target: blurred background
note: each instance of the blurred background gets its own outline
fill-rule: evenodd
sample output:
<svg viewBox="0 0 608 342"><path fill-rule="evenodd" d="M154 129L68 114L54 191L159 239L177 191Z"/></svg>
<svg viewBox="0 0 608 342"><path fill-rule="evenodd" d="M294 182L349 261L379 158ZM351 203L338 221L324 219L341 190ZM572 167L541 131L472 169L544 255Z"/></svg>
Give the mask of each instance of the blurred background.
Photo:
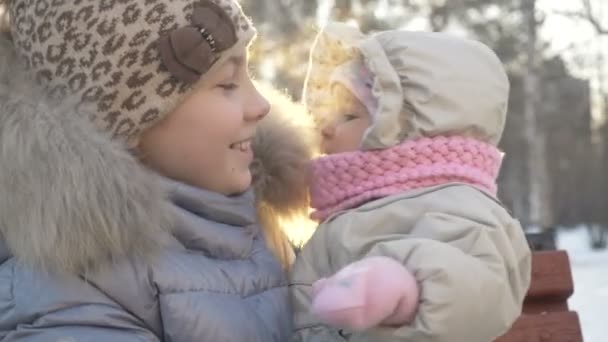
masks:
<svg viewBox="0 0 608 342"><path fill-rule="evenodd" d="M576 287L570 306L579 311L586 342L603 342L608 331L601 319L608 311L608 181L605 174L608 169L608 42L608 0L323 0L242 0L243 5L259 28L260 35L253 48L253 68L257 78L268 81L299 99L306 69L309 48L318 29L329 19L355 22L365 31L403 28L410 30L443 31L480 40L494 49L506 67L512 84L509 111L506 128L500 147L506 154L499 182L501 199L522 223L533 247L538 250L560 248L570 251ZM291 223L292 239L304 241L314 226L308 221Z"/></svg>

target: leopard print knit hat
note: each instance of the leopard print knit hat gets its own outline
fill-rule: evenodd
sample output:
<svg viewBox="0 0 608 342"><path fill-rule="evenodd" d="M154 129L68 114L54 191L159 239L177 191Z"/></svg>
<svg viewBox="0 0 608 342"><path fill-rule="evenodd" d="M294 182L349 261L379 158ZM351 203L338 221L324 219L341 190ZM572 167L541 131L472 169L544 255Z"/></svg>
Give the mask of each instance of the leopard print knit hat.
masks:
<svg viewBox="0 0 608 342"><path fill-rule="evenodd" d="M232 56L238 49L248 45L255 35L255 29L235 0L7 0L10 23L10 33L18 54L52 98L76 97L78 103L92 106L93 120L100 129L109 133L113 139L123 140L134 147L141 132L160 120L191 90L194 85Z"/></svg>

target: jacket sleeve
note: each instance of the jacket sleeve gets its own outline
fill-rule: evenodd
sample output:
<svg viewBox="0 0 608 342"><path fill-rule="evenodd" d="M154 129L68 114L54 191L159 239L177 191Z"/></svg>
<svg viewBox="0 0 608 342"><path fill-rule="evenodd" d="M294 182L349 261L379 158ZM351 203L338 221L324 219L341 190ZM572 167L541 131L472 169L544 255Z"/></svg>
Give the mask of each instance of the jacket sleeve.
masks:
<svg viewBox="0 0 608 342"><path fill-rule="evenodd" d="M407 236L387 236L361 256L383 255L391 257L403 263L415 276L421 288L421 295L417 314L413 324L391 329L387 328L372 329L355 337L355 341L382 340L384 334L403 341L431 342L472 341L490 341L506 332L521 312L522 304L530 282L531 263L530 252L519 224L514 220L506 227L449 214L436 212L424 213Z"/></svg>
<svg viewBox="0 0 608 342"><path fill-rule="evenodd" d="M294 264L291 270L290 283L290 295L293 312L294 322L294 333L290 341L293 342L332 342L347 341L340 334L338 330L324 325L310 313L310 304L312 301L312 283L322 277L329 276L321 271L324 269L329 269L328 262L328 256L325 238L325 232L322 230L318 230L297 256Z"/></svg>

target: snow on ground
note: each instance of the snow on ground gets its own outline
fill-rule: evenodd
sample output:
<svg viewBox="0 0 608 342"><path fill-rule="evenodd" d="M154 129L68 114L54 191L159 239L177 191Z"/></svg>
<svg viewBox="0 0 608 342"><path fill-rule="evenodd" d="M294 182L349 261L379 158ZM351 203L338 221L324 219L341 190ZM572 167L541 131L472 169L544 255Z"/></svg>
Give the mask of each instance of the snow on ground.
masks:
<svg viewBox="0 0 608 342"><path fill-rule="evenodd" d="M590 249L588 233L584 227L559 231L557 241L559 249L564 249L568 251L572 268L575 290L569 302L571 309L578 312L582 327L585 342L608 342L608 250L594 251Z"/></svg>

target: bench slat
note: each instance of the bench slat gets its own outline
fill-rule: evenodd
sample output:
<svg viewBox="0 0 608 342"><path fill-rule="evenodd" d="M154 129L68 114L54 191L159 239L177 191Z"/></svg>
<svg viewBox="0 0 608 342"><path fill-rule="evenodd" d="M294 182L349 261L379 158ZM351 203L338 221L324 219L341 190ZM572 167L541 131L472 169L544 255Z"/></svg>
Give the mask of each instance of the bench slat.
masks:
<svg viewBox="0 0 608 342"><path fill-rule="evenodd" d="M569 311L568 305L566 301L551 301L545 300L539 299L541 300L526 300L524 304L523 311L524 314L539 314L549 312L560 312Z"/></svg>
<svg viewBox="0 0 608 342"><path fill-rule="evenodd" d="M525 315L521 316L507 333L494 342L583 342L579 319L576 312L552 312L547 314Z"/></svg>
<svg viewBox="0 0 608 342"><path fill-rule="evenodd" d="M572 295L574 288L568 255L566 251L551 251L549 252L537 252L533 253L532 264L532 282L526 298L530 301L536 301L541 298L545 299L550 298L555 301L565 301Z"/></svg>

